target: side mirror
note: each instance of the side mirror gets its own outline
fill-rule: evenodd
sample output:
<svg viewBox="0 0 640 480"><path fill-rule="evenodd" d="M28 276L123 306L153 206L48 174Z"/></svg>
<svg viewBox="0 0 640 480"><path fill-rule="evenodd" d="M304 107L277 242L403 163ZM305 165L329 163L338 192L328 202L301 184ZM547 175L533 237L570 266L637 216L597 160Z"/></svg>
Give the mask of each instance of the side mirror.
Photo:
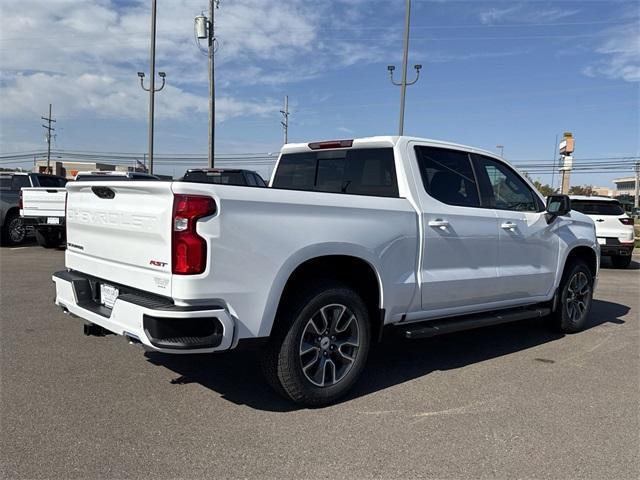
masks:
<svg viewBox="0 0 640 480"><path fill-rule="evenodd" d="M547 220L550 224L556 217L561 216L567 215L571 210L571 202L569 196L565 195L552 195L547 198L546 210L547 214Z"/></svg>

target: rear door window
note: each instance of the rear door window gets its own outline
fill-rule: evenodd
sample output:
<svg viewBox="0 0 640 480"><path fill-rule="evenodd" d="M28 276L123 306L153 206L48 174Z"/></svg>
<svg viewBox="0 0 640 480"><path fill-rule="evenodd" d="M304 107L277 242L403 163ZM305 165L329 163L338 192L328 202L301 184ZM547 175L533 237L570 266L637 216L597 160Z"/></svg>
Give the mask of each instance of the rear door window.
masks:
<svg viewBox="0 0 640 480"><path fill-rule="evenodd" d="M589 215L606 215L619 216L623 214L624 210L621 204L617 202L611 201L583 200L571 200L571 206L573 210Z"/></svg>
<svg viewBox="0 0 640 480"><path fill-rule="evenodd" d="M430 196L443 203L456 206L479 207L480 205L477 183L468 154L466 152L435 147L421 146L416 146L415 150L424 187Z"/></svg>
<svg viewBox="0 0 640 480"><path fill-rule="evenodd" d="M393 148L366 148L364 149L330 150L285 154L281 158L273 182L273 188L314 191L372 196L395 197L399 196L395 167Z"/></svg>

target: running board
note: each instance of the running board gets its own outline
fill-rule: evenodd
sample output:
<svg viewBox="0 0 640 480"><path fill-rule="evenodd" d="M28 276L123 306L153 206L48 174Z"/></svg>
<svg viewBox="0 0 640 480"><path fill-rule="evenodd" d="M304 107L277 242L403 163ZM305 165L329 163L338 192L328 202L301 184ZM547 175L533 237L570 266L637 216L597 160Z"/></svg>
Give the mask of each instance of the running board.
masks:
<svg viewBox="0 0 640 480"><path fill-rule="evenodd" d="M540 308L531 309L513 309L454 318L436 320L432 320L406 326L405 334L406 338L411 339L425 338L483 327L513 322L526 319L543 317L551 313L551 308Z"/></svg>

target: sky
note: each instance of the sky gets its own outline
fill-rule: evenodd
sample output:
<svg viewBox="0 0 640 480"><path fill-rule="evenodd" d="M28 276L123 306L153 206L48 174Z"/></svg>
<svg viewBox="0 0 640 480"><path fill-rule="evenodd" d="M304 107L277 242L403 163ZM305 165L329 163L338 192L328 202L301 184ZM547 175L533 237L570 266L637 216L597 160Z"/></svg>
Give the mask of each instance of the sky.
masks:
<svg viewBox="0 0 640 480"><path fill-rule="evenodd" d="M496 151L496 144L504 145L504 156L517 164L552 160L556 135L570 130L576 139L575 165L582 159L640 156L640 2L608 0L502 1L413 0L409 65L423 64L419 81L407 89L405 134L451 141ZM217 153L277 152L282 144L281 111L284 95L290 96L290 142L397 134L400 88L391 84L386 65L395 64L397 81L402 59L404 0L277 0L222 0L216 18ZM0 9L0 154L46 149L41 119L52 102L57 131L52 148L68 150L146 152L148 95L141 89L136 73L149 68L150 0L3 0ZM167 85L156 97L155 153L206 153L208 102L207 59L194 40L193 18L207 8L207 0L158 0L157 70L167 72ZM629 172L575 172L571 183L613 186L610 179L633 174ZM552 175L538 172L531 175L548 184ZM169 165L157 173L176 173Z"/></svg>

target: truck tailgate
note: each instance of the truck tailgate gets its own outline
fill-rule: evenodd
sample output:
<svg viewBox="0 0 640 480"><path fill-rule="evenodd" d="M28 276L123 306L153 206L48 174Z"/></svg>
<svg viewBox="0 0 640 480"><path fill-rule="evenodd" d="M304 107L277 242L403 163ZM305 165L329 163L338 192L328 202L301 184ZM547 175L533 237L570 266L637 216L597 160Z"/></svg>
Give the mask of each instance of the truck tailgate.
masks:
<svg viewBox="0 0 640 480"><path fill-rule="evenodd" d="M22 188L23 208L21 214L24 217L65 217L65 210L66 188L44 188L34 187L32 188Z"/></svg>
<svg viewBox="0 0 640 480"><path fill-rule="evenodd" d="M67 242L66 267L86 273L105 280L165 296L171 296L171 252L173 197L170 182L80 182L68 184L67 213Z"/></svg>

